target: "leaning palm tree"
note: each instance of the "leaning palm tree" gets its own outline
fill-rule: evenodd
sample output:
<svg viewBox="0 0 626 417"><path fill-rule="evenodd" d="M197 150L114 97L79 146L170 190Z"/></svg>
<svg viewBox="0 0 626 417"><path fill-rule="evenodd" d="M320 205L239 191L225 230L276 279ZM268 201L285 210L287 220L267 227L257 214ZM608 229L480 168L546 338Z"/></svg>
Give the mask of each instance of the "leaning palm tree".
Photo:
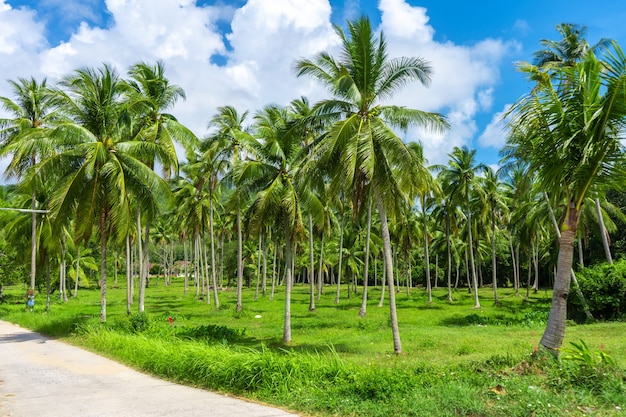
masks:
<svg viewBox="0 0 626 417"><path fill-rule="evenodd" d="M144 211L153 210L169 197L169 189L166 183L139 159L137 155L143 155L146 143L139 141L128 141L120 120L123 108L121 104L124 90L119 75L105 64L98 69L88 68L79 69L61 81L61 85L65 89L55 91L62 109L72 121L57 126L51 134L64 148L63 152L47 158L37 165L29 176L30 181L49 179L57 181L54 193L50 200L51 218L57 229L69 225L70 219L75 218L75 234L80 241L87 243L95 226L100 238L100 277L101 301L100 320L106 321L107 242L111 236L117 237L125 236L131 218L129 201L134 201Z"/></svg>
<svg viewBox="0 0 626 417"><path fill-rule="evenodd" d="M367 200L360 191L371 188L380 216L390 300L390 311L395 353L402 352L396 312L392 265L391 243L388 226L388 215L393 215L397 210L396 203L405 200L402 183L405 179L397 173L409 172L410 153L393 128L405 129L411 126L423 126L441 131L448 127L445 119L438 114L386 104L400 88L413 81L428 85L432 69L424 59L415 57L389 58L383 32L376 38L368 18L363 17L347 23L348 35L338 26L334 27L341 41L341 53L336 59L324 51L311 59L298 60L295 66L298 76L306 75L315 78L328 88L332 98L320 102L313 107L319 117L336 121L316 149L320 163L329 168L329 173L336 188L344 184L351 188L356 201L355 208L359 213Z"/></svg>
<svg viewBox="0 0 626 417"><path fill-rule="evenodd" d="M0 118L0 156L12 155L5 172L5 177L20 179L25 175L26 170L55 152L54 143L48 135L50 129L58 118L54 101L45 79L38 83L35 79L20 78L16 81L9 81L14 94L15 98L0 97L0 106L9 113L9 117ZM31 196L31 254L30 289L35 287L37 247L37 195L43 184L32 183Z"/></svg>
<svg viewBox="0 0 626 417"><path fill-rule="evenodd" d="M567 297L569 292L571 270L573 259L573 244L579 222L582 205L590 190L599 185L614 182L623 176L623 151L621 142L624 138L626 114L626 57L619 45L614 44L613 48L597 56L590 50L579 63L555 69L553 74L549 74L540 68L529 64L522 65L521 69L530 75L537 84L532 92L520 98L510 111L510 132L508 142L513 145L518 157L527 162L531 171L536 173L540 186L552 196L561 196L564 212L560 222L559 254L551 309L546 329L540 344L556 354L561 346L565 331Z"/></svg>

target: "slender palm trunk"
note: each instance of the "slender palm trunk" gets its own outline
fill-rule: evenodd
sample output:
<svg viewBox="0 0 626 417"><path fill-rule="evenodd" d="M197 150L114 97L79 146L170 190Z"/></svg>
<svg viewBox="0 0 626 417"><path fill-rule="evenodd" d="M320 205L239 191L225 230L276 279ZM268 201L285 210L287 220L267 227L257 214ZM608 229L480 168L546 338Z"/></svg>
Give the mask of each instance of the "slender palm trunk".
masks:
<svg viewBox="0 0 626 417"><path fill-rule="evenodd" d="M66 241L66 236L63 232L61 239L61 261L59 267L59 296L62 301L67 301L66 278L66 254L67 250Z"/></svg>
<svg viewBox="0 0 626 417"><path fill-rule="evenodd" d="M73 297L77 296L79 277L80 263L80 260L81 250L79 245L77 245L77 256L76 260L75 277L75 286L74 290Z"/></svg>
<svg viewBox="0 0 626 417"><path fill-rule="evenodd" d="M210 199L210 225L209 225L211 252L211 273L213 288L214 306L217 310L220 306L218 294L218 284L216 266L215 245L214 230L213 207L213 198L211 192Z"/></svg>
<svg viewBox="0 0 626 417"><path fill-rule="evenodd" d="M595 197L595 202L598 219L604 249L607 261L611 265L613 262L611 253L608 238L608 233L605 226L603 219L599 198Z"/></svg>
<svg viewBox="0 0 626 417"><path fill-rule="evenodd" d="M291 294L293 282L292 273L292 249L291 237L288 226L285 220L285 243L286 241L285 250L285 301L284 320L283 339L283 343L287 343L291 342Z"/></svg>
<svg viewBox="0 0 626 417"><path fill-rule="evenodd" d="M389 289L390 315L394 348L394 352L398 354L402 353L401 343L397 317L394 283L392 254L391 247L391 241L388 226L385 208L378 190L375 190L376 196L376 200L381 222L381 233L383 241L384 262L387 264L387 278Z"/></svg>
<svg viewBox="0 0 626 417"><path fill-rule="evenodd" d="M315 311L315 282L314 259L313 232L312 216L309 212L308 217L309 243L309 285L310 289L309 300L309 311Z"/></svg>
<svg viewBox="0 0 626 417"><path fill-rule="evenodd" d="M366 243L365 247L364 264L363 291L361 307L359 313L359 317L365 317L367 309L368 280L369 264L370 243L371 231L371 219L372 203L371 198L368 207L367 216Z"/></svg>
<svg viewBox="0 0 626 417"><path fill-rule="evenodd" d="M584 262L583 243L582 238L579 238L577 243L578 251L578 255L580 268L584 268L585 264Z"/></svg>
<svg viewBox="0 0 626 417"><path fill-rule="evenodd" d="M492 215L492 226L491 224L492 240L492 285L494 293L494 304L497 305L499 304L498 292L497 281L497 274L496 267L497 269L496 254L496 243L495 224L495 220Z"/></svg>
<svg viewBox="0 0 626 417"><path fill-rule="evenodd" d="M447 280L448 296L448 300L450 303L453 302L452 293L452 285L451 281L452 265L451 246L450 237L450 221L448 216L446 216L446 222L445 227L446 239L447 261Z"/></svg>
<svg viewBox="0 0 626 417"><path fill-rule="evenodd" d="M339 258L338 267L338 274L336 294L335 300L335 304L339 303L341 285L342 275L343 248L344 226L344 215L343 210L341 215L340 236Z"/></svg>
<svg viewBox="0 0 626 417"><path fill-rule="evenodd" d="M106 296L107 292L106 249L107 239L106 222L106 209L103 209L100 214L100 250L101 254L100 271L100 287L101 291L100 310L100 322L106 322Z"/></svg>
<svg viewBox="0 0 626 417"><path fill-rule="evenodd" d="M31 258L30 281L30 288L35 289L36 268L37 248L37 222L36 213L32 211L31 216ZM36 196L34 192L31 198L31 206L32 210L36 210Z"/></svg>
<svg viewBox="0 0 626 417"><path fill-rule="evenodd" d="M143 254L143 248L141 218L141 212L139 206L137 209L136 221L137 227L137 242L138 248L137 257L139 261L138 265L139 277L139 285L138 308L138 312L140 313L144 312L144 298L146 282L145 281L144 268L143 261L144 263Z"/></svg>
<svg viewBox="0 0 626 417"><path fill-rule="evenodd" d="M188 286L189 282L188 275L188 253L187 240L184 236L183 238L183 242L184 262L184 294L182 295L186 296L188 291Z"/></svg>
<svg viewBox="0 0 626 417"><path fill-rule="evenodd" d="M432 292L430 272L429 253L428 228L425 207L425 202L423 198L421 206L423 222L424 244L425 265L426 281L427 294L429 303L432 303Z"/></svg>
<svg viewBox="0 0 626 417"><path fill-rule="evenodd" d="M261 278L261 269L262 247L262 235L263 234L259 233L259 237L257 251L257 270L256 283L255 294L254 299L257 300L259 295L260 284Z"/></svg>
<svg viewBox="0 0 626 417"><path fill-rule="evenodd" d="M323 267L324 255L323 257L324 251L325 235L323 232L322 235L320 245L320 251L318 268L317 291L317 300L319 301L321 298L321 293L322 295L324 281L323 280Z"/></svg>
<svg viewBox="0 0 626 417"><path fill-rule="evenodd" d="M475 302L474 308L476 309L481 308L478 295L478 286L476 273L475 266L474 253L472 231L472 221L471 210L469 204L469 196L468 198L467 203L468 223L467 221L468 227L469 251L470 259L471 273L474 290ZM466 191L466 195L469 195L467 189Z"/></svg>
<svg viewBox="0 0 626 417"><path fill-rule="evenodd" d="M242 299L243 277L243 261L242 256L243 252L242 235L241 214L241 210L238 205L236 214L237 232L238 239L237 254L237 287L236 294L237 298L236 307L236 312L240 312L242 309Z"/></svg>
<svg viewBox="0 0 626 417"><path fill-rule="evenodd" d="M132 295L132 278L131 255L131 249L130 236L128 233L125 240L126 248L126 281L127 315L131 315Z"/></svg>
<svg viewBox="0 0 626 417"><path fill-rule="evenodd" d="M51 273L50 260L46 254L45 258L46 270L46 305L45 310L48 314L50 312L51 290Z"/></svg>
<svg viewBox="0 0 626 417"><path fill-rule="evenodd" d="M267 244L268 237L269 236L265 235L263 241L263 273L262 271L263 278L262 276L261 292L263 297L266 297L267 291L267 274L268 252L268 242Z"/></svg>

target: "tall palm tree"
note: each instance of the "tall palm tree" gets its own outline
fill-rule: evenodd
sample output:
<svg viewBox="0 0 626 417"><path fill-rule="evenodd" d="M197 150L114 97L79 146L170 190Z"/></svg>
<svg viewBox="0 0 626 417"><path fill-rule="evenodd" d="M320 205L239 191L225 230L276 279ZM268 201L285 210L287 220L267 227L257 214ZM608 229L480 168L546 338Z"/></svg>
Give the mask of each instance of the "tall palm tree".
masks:
<svg viewBox="0 0 626 417"><path fill-rule="evenodd" d="M409 149L412 153L414 162L411 176L414 182L413 189L419 200L423 224L424 248L424 253L428 302L432 302L429 249L429 233L428 228L427 205L441 194L441 189L438 183L427 166L427 160L423 154L423 148L421 144L416 142L409 143Z"/></svg>
<svg viewBox="0 0 626 417"><path fill-rule="evenodd" d="M170 178L170 174L178 175L178 159L174 143L180 143L189 152L197 146L197 139L194 134L167 111L173 107L178 100L185 98L184 90L179 86L171 84L165 75L165 66L160 60L154 66L143 62L133 65L128 71L130 79L126 81L128 100L128 109L133 123L132 132L134 140L144 142L146 146L139 157L149 168L154 170L156 162L161 165L166 179ZM145 233L141 245L139 296L138 306L139 312L144 312L145 289L147 281L149 259L150 225L156 214L152 212L143 212L137 207L137 220L138 240L141 240L141 217L145 219Z"/></svg>
<svg viewBox="0 0 626 417"><path fill-rule="evenodd" d="M97 69L89 68L79 69L62 80L61 85L64 89L56 91L61 107L71 120L56 127L50 135L64 147L64 152L49 157L36 166L30 179L57 178L58 182L50 201L51 218L58 228L68 225L71 218L75 217L75 234L83 242L88 241L95 225L100 236L100 277L101 301L100 320L106 322L106 266L107 242L111 236L125 236L131 219L129 202L131 198L143 211L153 210L169 197L169 189L166 183L139 159L146 145L140 141L127 141L127 136L119 121L123 110L121 103L124 91L123 85L117 73L106 65Z"/></svg>
<svg viewBox="0 0 626 417"><path fill-rule="evenodd" d="M471 277L474 289L475 303L475 308L480 308L480 304L478 296L478 284L475 261L474 252L472 212L470 205L470 196L476 186L476 174L486 169L485 165L481 163L477 164L475 161L476 150L470 150L466 147L459 148L455 147L449 155L450 159L447 167L441 173L449 187L448 191L457 204L464 206L466 219L470 268L469 274Z"/></svg>
<svg viewBox="0 0 626 417"><path fill-rule="evenodd" d="M277 221L282 223L285 242L285 304L283 342L288 344L291 340L291 293L293 282L293 271L292 267L294 243L304 237L304 226L302 218L302 198L296 186L296 174L302 149L301 138L295 135L288 134L289 122L289 114L287 109L269 104L255 115L255 131L257 136L263 140L258 144L257 158L247 161L239 166L236 174L237 180L255 192L255 196L249 210L252 228L257 231L262 228Z"/></svg>
<svg viewBox="0 0 626 417"><path fill-rule="evenodd" d="M401 345L397 319L393 278L391 244L388 226L388 215L395 212L397 202L405 199L402 184L403 178L393 173L408 172L408 169L394 170L401 167L408 168L407 163L411 154L392 128L402 129L412 126L423 126L439 130L448 127L442 115L381 103L389 101L400 88L413 81L428 85L432 69L424 59L415 57L389 58L383 32L376 39L368 17L362 17L354 21L347 22L348 35L338 26L334 27L341 41L341 52L336 59L324 51L311 59L298 60L295 66L298 76L306 75L315 78L328 88L333 97L315 104L314 110L319 117L336 120L317 150L321 162L332 169L330 173L334 182L348 185L356 196L370 184L380 216L388 283L390 287L390 312L395 353L401 353ZM358 198L354 209L360 210L367 199Z"/></svg>
<svg viewBox="0 0 626 417"><path fill-rule="evenodd" d="M209 126L215 129L213 136L214 140L218 140L221 145L220 150L224 156L219 159L228 158L231 160L231 174L226 177L232 179L233 170L237 170L241 161L244 156L251 153L255 147L255 140L244 124L248 115L247 111L240 114L233 106L226 105L218 108L216 113L209 122ZM231 205L234 206L236 213L236 226L238 239L237 252L237 295L236 312L241 311L242 307L243 273L243 236L241 212L242 210L243 198L239 187L234 181L235 189L232 195Z"/></svg>
<svg viewBox="0 0 626 417"><path fill-rule="evenodd" d="M482 186L482 194L487 211L488 221L490 225L491 235L492 279L492 285L494 293L494 304L499 304L497 281L496 242L496 230L501 225L503 220L508 215L508 204L503 183L499 180L498 175L492 168L485 169L485 176L479 179Z"/></svg>
<svg viewBox="0 0 626 417"><path fill-rule="evenodd" d="M0 156L12 155L5 172L5 177L21 179L25 174L26 170L55 152L54 143L48 136L49 130L59 118L53 96L48 88L46 78L39 82L32 78L20 78L16 81L9 80L15 99L0 96L0 106L9 113L9 117L0 119ZM37 195L43 184L34 184L31 193L31 252L30 289L35 287L37 244Z"/></svg>
<svg viewBox="0 0 626 417"><path fill-rule="evenodd" d="M590 50L581 61L573 65L557 68L550 74L535 66L525 64L520 68L529 74L536 83L534 90L529 94L520 98L510 111L510 132L508 142L516 148L518 157L527 162L531 171L536 173L540 186L554 196L561 196L565 211L560 222L561 235L551 311L541 344L556 354L561 346L565 334L566 307L573 256L573 244L577 229L583 202L594 186L613 181L623 175L621 159L623 155L621 142L624 138L624 127L626 112L626 57L619 45L614 44L613 48L597 56Z"/></svg>

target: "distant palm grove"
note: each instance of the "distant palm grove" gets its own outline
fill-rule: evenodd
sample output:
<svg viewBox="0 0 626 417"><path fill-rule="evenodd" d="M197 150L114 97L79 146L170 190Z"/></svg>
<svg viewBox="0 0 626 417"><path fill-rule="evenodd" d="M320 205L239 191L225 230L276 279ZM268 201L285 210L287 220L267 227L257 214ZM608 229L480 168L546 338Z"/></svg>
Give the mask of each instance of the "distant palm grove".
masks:
<svg viewBox="0 0 626 417"><path fill-rule="evenodd" d="M314 80L327 89L327 98L315 104L300 96L287 105L269 104L253 113L226 104L207 117L210 133L202 139L168 113L186 92L169 82L162 63L137 63L124 76L108 65L76 69L55 85L28 77L9 81L14 95L0 98L6 117L0 120L0 154L9 161L4 176L16 185L3 187L2 207L22 210L0 211L2 279L42 290L50 303L52 288L65 301L82 286L98 283L101 293L100 320L107 321L107 285L124 273L127 281L127 313L142 312L149 280L185 279L185 293L219 309L221 290L237 291L236 311L243 310L242 291L255 291L255 297L271 297L279 290L285 293L283 343L292 341L290 295L295 282L310 286L309 310L314 311L322 293L333 293L338 304L346 291L360 291L362 317L371 305L388 305L395 353L403 352L394 298L403 292L425 291L432 303L431 288L446 286L449 303L455 299L453 290L462 286L473 292L476 309L486 302L498 304L498 287L511 286L522 298L541 286L554 288L551 310L541 345L556 353L564 340L569 290L577 288L575 270L586 263L607 262L624 254L626 238L617 225L624 224L622 191L626 176L623 143L626 112L626 57L618 44L605 38L589 46L583 25L558 24L560 40L544 40L531 61L517 66L533 85L509 110L504 120L508 137L498 172L476 160L474 149L451 148L447 165L429 166L419 141L403 141L400 136L409 128L444 133L450 128L444 115L393 105L393 95L402 89L418 88L422 95L436 71L424 57L388 57L384 34L375 34L367 17L335 27L343 47L337 57L324 52L294 62L296 76ZM368 297L368 286L382 286L381 299ZM491 286L493 298L480 300L478 288Z"/></svg>

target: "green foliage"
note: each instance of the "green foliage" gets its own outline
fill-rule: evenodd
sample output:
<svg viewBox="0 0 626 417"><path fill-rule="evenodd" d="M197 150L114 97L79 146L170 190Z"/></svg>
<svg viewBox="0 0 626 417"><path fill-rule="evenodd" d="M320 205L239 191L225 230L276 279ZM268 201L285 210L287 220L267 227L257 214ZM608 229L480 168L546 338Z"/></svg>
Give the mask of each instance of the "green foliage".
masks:
<svg viewBox="0 0 626 417"><path fill-rule="evenodd" d="M595 319L606 320L618 320L623 318L626 313L626 260L622 260L611 265L605 263L586 268L578 272L577 276L580 287L589 309ZM581 300L574 292L568 299L569 304L570 316L577 321L584 321L585 317Z"/></svg>
<svg viewBox="0 0 626 417"><path fill-rule="evenodd" d="M138 313L130 316L129 319L130 328L133 332L138 333L144 332L149 329L150 324L150 320L147 314L143 313Z"/></svg>
<svg viewBox="0 0 626 417"><path fill-rule="evenodd" d="M176 336L178 337L203 341L209 342L210 341L218 341L224 343L230 343L242 341L245 335L246 329L236 329L223 325L209 324L211 325L197 326L188 328L186 327L182 328L176 332Z"/></svg>
<svg viewBox="0 0 626 417"><path fill-rule="evenodd" d="M626 374L616 364L612 357L601 349L592 351L587 344L582 339L577 342L570 342L571 348L562 349L563 353L560 357L562 365L559 369L561 378L559 380L559 384L566 380L573 386L577 388L586 390L595 394L606 394L617 391L623 391L626 387Z"/></svg>

